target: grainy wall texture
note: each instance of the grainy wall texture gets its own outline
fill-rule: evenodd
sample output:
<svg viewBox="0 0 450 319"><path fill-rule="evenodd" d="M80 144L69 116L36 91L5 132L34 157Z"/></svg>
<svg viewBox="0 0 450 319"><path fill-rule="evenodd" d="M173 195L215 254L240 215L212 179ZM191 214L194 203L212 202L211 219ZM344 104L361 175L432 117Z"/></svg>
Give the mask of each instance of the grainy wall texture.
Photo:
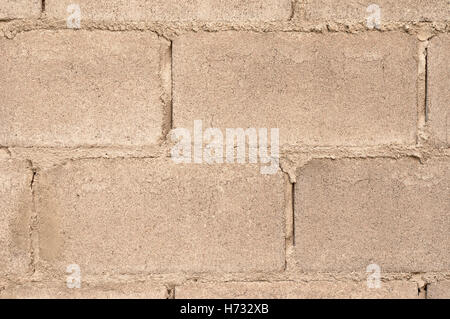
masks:
<svg viewBox="0 0 450 319"><path fill-rule="evenodd" d="M450 2L417 0L247 0L0 0L0 298L450 298ZM193 161L174 161L175 129L194 132L200 120L204 135L237 127L248 133L248 160L224 163L203 161L194 146ZM271 147L280 142L274 173L262 174L260 164L251 160L250 128L279 130L279 139L269 139Z"/></svg>

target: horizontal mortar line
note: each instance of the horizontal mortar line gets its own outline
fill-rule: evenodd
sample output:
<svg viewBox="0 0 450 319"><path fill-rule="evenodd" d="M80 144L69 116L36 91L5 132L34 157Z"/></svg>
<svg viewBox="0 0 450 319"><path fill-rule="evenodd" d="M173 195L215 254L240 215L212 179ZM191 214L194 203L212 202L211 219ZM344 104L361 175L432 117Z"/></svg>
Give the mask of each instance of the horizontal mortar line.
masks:
<svg viewBox="0 0 450 319"><path fill-rule="evenodd" d="M437 23L442 24L450 23L450 19L444 20L439 19L432 21L410 20L383 20L378 28L368 27L366 19L356 18L347 18L349 19L335 18L329 19L323 18L311 20L301 20L277 19L269 20L271 19L244 20L246 19L236 20L216 19L204 20L193 18L190 20L172 20L168 19L160 20L156 20L151 17L140 19L117 20L105 18L99 14L98 17L85 18L81 17L81 22L97 24L99 23L120 26L131 24L152 24L162 26L208 25L208 26L216 24L221 26L228 25L232 26L245 25L257 26L260 25L273 25L280 24L302 26L321 26L329 24L348 26L354 26L361 25L368 29L376 29L393 26L401 26L432 25ZM25 20L30 22L37 21L42 21L48 23L66 23L66 16L49 15L43 19L38 17L5 17L1 19Z"/></svg>
<svg viewBox="0 0 450 319"><path fill-rule="evenodd" d="M172 157L168 153L171 149L165 148L150 150L111 149L85 149L81 148L71 149L30 148L29 149L13 148L0 148L6 151L12 157L17 158L30 156L30 154L41 155L45 152L51 151L51 154L47 153L46 156L69 156L75 158L107 158L111 157L136 158L157 158ZM311 158L333 157L340 158L348 157L353 158L383 158L406 157L419 157L427 155L434 157L446 157L450 156L450 149L431 149L425 148L423 149L404 150L366 149L333 149L317 150L313 149L293 150L281 150L279 158L288 158L291 156L308 154ZM111 154L85 156L89 154L70 154L73 152L85 152L89 153L102 152L110 152Z"/></svg>
<svg viewBox="0 0 450 319"><path fill-rule="evenodd" d="M29 149L50 150L80 150L78 149L87 150L93 149L98 150L140 150L142 151L148 149L153 149L161 147L161 145L157 144L131 146L116 144L118 145L107 145L103 146L89 145L60 146L43 146L35 145L31 146L13 145L0 145L0 148L17 149Z"/></svg>
<svg viewBox="0 0 450 319"><path fill-rule="evenodd" d="M205 32L230 31L238 32L243 31L251 31L268 33L273 32L306 32L335 33L339 32L348 33L352 31L360 32L364 31L369 32L389 32L402 31L406 33L410 33L416 29L427 29L431 27L435 33L450 33L448 28L450 21L422 22L396 22L383 25L380 29L373 29L367 28L363 22L349 23L334 22L326 21L315 24L301 23L297 23L290 21L262 22L247 22L237 23L224 21L198 22L187 22L173 23L150 21L109 22L98 20L91 20L82 22L80 29L73 29L69 28L64 24L64 20L54 20L50 21L41 18L37 19L23 19L13 18L6 21L1 21L5 25L18 30L22 27L26 28L20 32L27 32L35 30L98 30L115 32L120 31L127 32L125 31L143 30L156 32L167 31L173 32L186 31L196 32L203 31ZM442 25L442 28L437 28L436 24Z"/></svg>
<svg viewBox="0 0 450 319"><path fill-rule="evenodd" d="M124 280L129 280L133 283L149 282L157 284L166 284L173 279L175 274L179 281L179 285L190 283L254 283L258 282L267 283L296 282L354 282L361 283L367 281L367 273L361 273L359 277L355 278L354 273L315 273L301 274L296 277L292 277L280 278L280 276L275 277L255 278L248 278L249 274L241 273L248 276L244 278L217 278L217 276L223 276L230 277L228 273L213 273L194 276L183 273L166 273L157 275L153 274L146 275L138 274L123 274L110 277L106 277L98 275L90 275L85 280L86 284L104 283L115 284L124 283ZM381 276L381 280L385 282L400 281L406 281L415 282L419 276L426 279L426 284L442 281L450 280L450 273L428 272L418 273L413 272L409 273L387 273ZM10 283L19 286L32 283L38 284L45 283L54 284L60 281L49 281L45 280L39 281L34 280L27 282L32 277L20 277L18 283L11 279ZM438 276L438 278L429 279L434 276Z"/></svg>
<svg viewBox="0 0 450 319"><path fill-rule="evenodd" d="M347 145L307 144L286 144L279 144L280 149L284 148L301 149L309 150L314 149L318 150L351 149L359 150L386 149L398 150L402 149L407 150L417 150L424 149L427 144L422 145L412 144L388 144L366 145ZM19 149L52 149L56 150L61 149L61 150L82 149L96 149L100 150L109 149L115 150L119 149L128 150L140 150L160 148L164 148L164 143L159 144L155 143L156 144L136 145L123 145L119 144L105 145L89 145L83 144L67 146L53 145L0 145L0 148ZM246 138L245 146L249 145L248 139ZM208 142L203 141L203 144L208 144ZM168 140L164 142L171 142Z"/></svg>
<svg viewBox="0 0 450 319"><path fill-rule="evenodd" d="M157 33L156 34L162 37L166 33L181 35L183 34L192 33L196 34L204 32L205 33L230 32L238 33L241 32L250 32L267 34L270 33L282 33L333 34L339 33L346 34L378 33L390 33L399 32L411 35L417 35L423 29L419 28L414 32L400 28L378 31L380 30L358 30L350 31L346 29L338 30L317 30L317 27L313 27L305 29L288 29L284 28L269 30L265 27L248 29L237 30L233 25L228 28L208 29L201 29L191 28L187 29L181 28L172 28L168 27L163 29L155 28L142 28L114 29L94 27L76 29L72 29L65 27L56 28L52 27L39 27L33 28L28 26L24 26L25 29L19 26L15 26L2 31L7 32L16 32L17 34L35 31L88 31L93 32L97 31L110 32L131 32L136 31ZM433 30L432 32L436 34L445 34L450 33L450 29L446 30Z"/></svg>
<svg viewBox="0 0 450 319"><path fill-rule="evenodd" d="M325 153L301 152L292 152L283 154L278 157L281 159L289 159L293 156L297 155L301 156L307 153L310 159L320 159L329 158L331 159L358 158L362 159L367 158L393 158L416 157L420 158L422 154L399 153L397 152L391 154L387 153L383 154L347 154ZM141 155L133 153L134 154L120 154L122 153L102 155L91 154L82 154L78 155L74 154L61 153L45 154L37 152L33 154L38 157L56 157L60 156L67 159L102 159L125 158L131 159L160 158L171 158L171 154L151 154L145 153ZM21 159L19 158L28 159L33 153L18 154L13 152L8 154L10 158ZM432 154L426 153L429 157L444 158L450 157L450 154L442 153ZM219 165L221 163L212 163L215 165Z"/></svg>
<svg viewBox="0 0 450 319"><path fill-rule="evenodd" d="M320 145L282 144L278 147L283 151L337 151L367 151L421 151L433 149L437 150L450 149L450 147L441 147L431 144L415 145L389 144L367 145L328 145L324 144ZM110 150L114 151L118 150L135 151L148 151L163 150L172 147L171 140L166 140L162 143L144 145L106 145L102 146L94 145L53 146L43 145L31 145L27 146L19 145L0 145L0 149L33 150L60 150L64 151L77 150ZM246 148L257 148L260 146L256 145L252 146L246 138L245 144ZM237 148L240 147L235 141L232 147ZM204 146L210 143L203 141L202 145ZM223 146L226 147L226 141L224 141ZM268 147L271 146L269 142Z"/></svg>

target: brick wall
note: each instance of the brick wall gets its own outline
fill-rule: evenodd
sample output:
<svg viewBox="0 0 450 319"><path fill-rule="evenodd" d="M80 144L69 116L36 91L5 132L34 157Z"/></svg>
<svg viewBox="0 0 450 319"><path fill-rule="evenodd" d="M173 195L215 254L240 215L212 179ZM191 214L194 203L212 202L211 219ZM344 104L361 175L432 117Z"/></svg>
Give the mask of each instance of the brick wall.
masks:
<svg viewBox="0 0 450 319"><path fill-rule="evenodd" d="M446 0L379 0L373 8L372 1L276 0L223 1L141 0L0 0L0 297L125 298L448 298L450 289L450 3ZM273 174L261 174L259 163L176 163L172 157L174 129L194 130L199 119L205 129L254 128L279 128L279 169Z"/></svg>

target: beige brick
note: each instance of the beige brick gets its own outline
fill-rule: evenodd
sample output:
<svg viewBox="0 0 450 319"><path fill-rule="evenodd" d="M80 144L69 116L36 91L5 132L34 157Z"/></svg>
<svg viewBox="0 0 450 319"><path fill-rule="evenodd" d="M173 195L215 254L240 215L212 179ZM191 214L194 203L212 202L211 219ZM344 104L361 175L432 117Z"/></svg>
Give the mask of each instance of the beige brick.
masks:
<svg viewBox="0 0 450 319"><path fill-rule="evenodd" d="M27 18L36 18L40 16L41 10L41 0L1 0L0 5L0 20L20 19Z"/></svg>
<svg viewBox="0 0 450 319"><path fill-rule="evenodd" d="M251 33L227 32L183 35L174 41L173 53L174 99L173 120L176 127L193 127L193 120L203 120L203 125L222 128L248 127L263 128L280 128L280 143L318 145L373 145L395 143L414 144L416 134L417 112L417 77L416 44L413 37L400 33L332 34Z"/></svg>
<svg viewBox="0 0 450 319"><path fill-rule="evenodd" d="M0 292L0 299L87 299L93 299L97 298L102 299L167 299L167 288L161 285L144 283L111 284L105 285L87 285L82 283L80 288L67 288L66 282L48 284L36 283L13 287L8 287Z"/></svg>
<svg viewBox="0 0 450 319"><path fill-rule="evenodd" d="M0 88L0 145L29 146L128 145L145 145L156 143L162 134L163 110L162 96L164 92L160 74L163 70L163 58L169 51L169 44L152 33L132 32L119 33L100 31L33 31L19 34L12 40L0 39L0 74Z"/></svg>
<svg viewBox="0 0 450 319"><path fill-rule="evenodd" d="M344 299L361 298L365 299L386 298L417 298L418 294L417 285L411 282L401 281L382 282L380 289L369 289L366 282L312 281L310 282L241 282L219 283L202 283L188 284L181 286L175 288L175 297L179 299L206 299L211 298L234 299L238 298L245 299L315 299L319 298L324 299Z"/></svg>
<svg viewBox="0 0 450 319"><path fill-rule="evenodd" d="M428 285L427 290L427 299L450 299L450 281L439 281L441 282L432 283Z"/></svg>
<svg viewBox="0 0 450 319"><path fill-rule="evenodd" d="M291 0L251 0L247 1L233 0L154 0L102 0L98 1L90 0L79 0L75 2L80 5L82 21L201 21L265 21L288 20L292 13ZM49 16L61 19L66 19L68 15L67 10L68 5L75 3L71 0L46 0L46 11Z"/></svg>
<svg viewBox="0 0 450 319"><path fill-rule="evenodd" d="M369 5L376 4L380 7L381 19L381 23L416 21L433 21L437 22L450 20L450 5L447 0L383 0L371 1L349 0L344 1L338 0L308 0L305 5L305 9L306 19L310 21L326 21L349 22L357 23L358 22L366 22L366 19L371 15L372 11L367 12Z"/></svg>
<svg viewBox="0 0 450 319"><path fill-rule="evenodd" d="M174 164L171 159L127 160L104 160L100 159L70 162L63 166L44 172L38 176L36 181L37 211L40 217L40 258L53 269L64 272L68 264L78 264L84 274L98 274L104 272L122 273L165 272L244 272L281 270L284 265L284 179L281 173L273 175L261 175L258 167L251 165L216 165Z"/></svg>
<svg viewBox="0 0 450 319"><path fill-rule="evenodd" d="M328 160L313 160L299 171L295 192L295 270L334 271L356 271L365 272L368 265L374 263L381 267L381 272L402 271L438 271L450 269L449 237L447 232L450 228L450 161L443 159L431 160L422 165L415 158L395 159L358 159Z"/></svg>
<svg viewBox="0 0 450 319"><path fill-rule="evenodd" d="M23 275L27 272L30 261L30 248L29 231L32 206L32 199L30 185L33 174L27 162L12 160L0 160L0 230L0 278Z"/></svg>
<svg viewBox="0 0 450 319"><path fill-rule="evenodd" d="M428 80L429 104L429 118L434 135L438 142L450 145L450 73L449 69L450 61L450 35L440 35L432 39L428 51L429 55L428 60L429 73Z"/></svg>

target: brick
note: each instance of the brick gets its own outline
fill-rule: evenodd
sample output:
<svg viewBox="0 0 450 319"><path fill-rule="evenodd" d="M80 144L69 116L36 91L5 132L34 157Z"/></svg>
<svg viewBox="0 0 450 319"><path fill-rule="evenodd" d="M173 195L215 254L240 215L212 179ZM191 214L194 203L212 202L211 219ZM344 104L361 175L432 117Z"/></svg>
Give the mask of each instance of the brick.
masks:
<svg viewBox="0 0 450 319"><path fill-rule="evenodd" d="M309 0L304 6L306 20L317 22L332 21L342 22L365 23L371 12L367 12L367 8L372 4L376 3L380 7L381 13L380 19L382 24L390 22L427 21L437 22L450 20L450 6L447 0L379 0L375 2L371 1L349 0L344 1L336 0Z"/></svg>
<svg viewBox="0 0 450 319"><path fill-rule="evenodd" d="M386 298L417 298L418 294L416 284L411 282L403 281L398 281L382 282L380 289L369 289L366 282L312 281L310 282L241 282L219 283L200 283L188 284L181 286L175 288L175 297L178 299L206 299L210 298L233 299L336 299L334 298L343 299L361 298L365 299Z"/></svg>
<svg viewBox="0 0 450 319"><path fill-rule="evenodd" d="M80 288L67 288L65 281L58 284L42 284L36 283L13 287L8 287L0 292L0 299L87 299L135 299L139 298L146 299L167 299L167 288L161 285L144 283L142 284L129 283L123 284L115 284L87 286L82 284Z"/></svg>
<svg viewBox="0 0 450 319"><path fill-rule="evenodd" d="M27 18L36 18L40 16L41 10L41 0L2 0L0 4L0 20L22 19Z"/></svg>
<svg viewBox="0 0 450 319"><path fill-rule="evenodd" d="M136 0L132 1L122 0L103 0L99 1L87 0L78 0L76 3L80 5L82 21L162 21L166 22L171 21L230 21L232 22L288 20L292 14L291 0L252 0L248 1L232 0L223 1L221 0L195 0L191 1L179 0ZM46 11L49 16L65 20L68 16L67 9L68 5L74 2L71 0L46 0Z"/></svg>
<svg viewBox="0 0 450 319"><path fill-rule="evenodd" d="M450 63L450 35L439 35L431 40L428 51L428 69L429 73L428 78L428 87L429 99L428 103L429 117L430 124L435 138L438 143L450 145L450 107L449 103L450 99L450 74L448 66Z"/></svg>
<svg viewBox="0 0 450 319"><path fill-rule="evenodd" d="M32 201L30 185L33 174L27 162L14 160L0 160L0 167L0 248L0 277L15 277L23 275L27 272L29 263L31 262L29 253L30 249L29 231L32 205Z"/></svg>
<svg viewBox="0 0 450 319"><path fill-rule="evenodd" d="M161 77L164 56L169 52L169 44L152 33L131 32L119 33L100 31L34 31L19 34L12 40L0 39L0 72L3 76L0 79L0 145L19 146L59 146L70 147L84 145L106 146L111 145L146 145L156 143L161 136L164 114L163 103L161 98L164 93Z"/></svg>
<svg viewBox="0 0 450 319"><path fill-rule="evenodd" d="M295 269L305 271L354 271L365 272L368 265L374 263L380 266L382 272L419 271L437 271L449 269L450 261L448 231L450 227L450 161L443 159L430 160L423 165L413 158L397 159L366 159L314 160L298 171L298 177L295 189Z"/></svg>
<svg viewBox="0 0 450 319"><path fill-rule="evenodd" d="M284 178L280 172L274 175L262 175L255 165L214 165L176 164L170 159L157 159L139 160L135 159L109 160L98 159L70 162L65 165L42 173L36 180L37 211L40 217L40 255L44 267L64 271L69 264L78 264L84 274L114 273L215 272L234 272L273 271L282 269L284 265Z"/></svg>
<svg viewBox="0 0 450 319"><path fill-rule="evenodd" d="M432 283L428 285L427 290L427 299L450 299L450 281L439 281L441 282Z"/></svg>
<svg viewBox="0 0 450 319"><path fill-rule="evenodd" d="M175 127L193 127L193 120L203 120L204 127L233 128L270 128L279 127L281 144L334 145L372 145L396 143L415 144L417 116L417 82L416 39L403 33L329 34L256 33L231 31L216 33L200 33L184 35L174 40L173 49L174 102L173 119Z"/></svg>

